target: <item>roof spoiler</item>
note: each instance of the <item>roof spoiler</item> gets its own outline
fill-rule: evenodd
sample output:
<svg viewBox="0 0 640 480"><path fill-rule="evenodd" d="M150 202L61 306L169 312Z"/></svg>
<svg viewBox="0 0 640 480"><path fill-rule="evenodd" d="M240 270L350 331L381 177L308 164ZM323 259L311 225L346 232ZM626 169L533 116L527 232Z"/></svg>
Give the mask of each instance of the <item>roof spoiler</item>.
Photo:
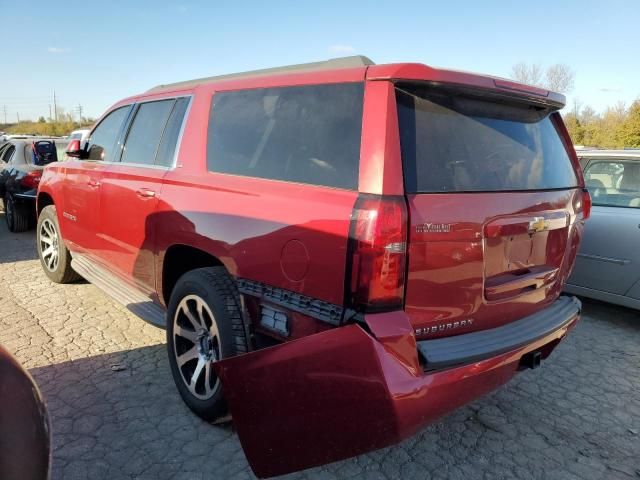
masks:
<svg viewBox="0 0 640 480"><path fill-rule="evenodd" d="M149 89L146 93L168 89L189 88L200 84L223 80L240 79L283 73L290 73L320 71L332 69L364 67L376 64L366 56L358 55L331 59L324 61L293 65L283 66L257 70L202 78L167 84L162 84Z"/></svg>
<svg viewBox="0 0 640 480"><path fill-rule="evenodd" d="M488 94L492 91L503 96L526 101L532 104L558 109L563 108L567 102L564 95L538 87L524 84L503 78L461 71L436 68L421 64L390 64L373 66L367 70L367 80L391 80L399 82L412 82L429 83L433 85L466 88L484 90Z"/></svg>

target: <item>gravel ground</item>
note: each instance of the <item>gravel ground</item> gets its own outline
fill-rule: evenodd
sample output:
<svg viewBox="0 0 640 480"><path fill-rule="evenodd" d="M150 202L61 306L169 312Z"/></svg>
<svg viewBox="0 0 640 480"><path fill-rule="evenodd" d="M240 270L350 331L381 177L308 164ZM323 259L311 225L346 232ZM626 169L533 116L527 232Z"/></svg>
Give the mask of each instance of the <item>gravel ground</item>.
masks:
<svg viewBox="0 0 640 480"><path fill-rule="evenodd" d="M46 398L53 427L53 479L193 479L254 478L232 427L213 426L199 420L183 405L172 382L164 346L164 332L138 319L90 284L54 285L44 276L36 257L33 232L11 235L0 212L0 341L32 374ZM640 479L640 313L585 300L583 320L539 370L523 372L507 386L455 412L401 444L349 460L287 476L292 479L428 479L525 478L548 479Z"/></svg>

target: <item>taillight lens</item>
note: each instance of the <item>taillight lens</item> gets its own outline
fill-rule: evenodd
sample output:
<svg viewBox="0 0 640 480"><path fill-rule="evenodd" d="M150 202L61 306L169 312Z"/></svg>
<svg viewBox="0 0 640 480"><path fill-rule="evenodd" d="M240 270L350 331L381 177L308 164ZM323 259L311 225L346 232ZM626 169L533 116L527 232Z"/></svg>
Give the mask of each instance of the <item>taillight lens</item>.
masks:
<svg viewBox="0 0 640 480"><path fill-rule="evenodd" d="M584 221L590 217L592 206L592 200L589 192L585 187L583 190L582 200L583 216Z"/></svg>
<svg viewBox="0 0 640 480"><path fill-rule="evenodd" d="M390 310L402 308L404 299L407 243L407 209L404 197L363 195L358 198L352 216L349 251L349 265L351 273L347 290L352 308L363 312Z"/></svg>
<svg viewBox="0 0 640 480"><path fill-rule="evenodd" d="M30 189L37 188L39 184L41 178L42 172L40 171L30 171L32 172L27 172L25 176L20 180L22 186Z"/></svg>

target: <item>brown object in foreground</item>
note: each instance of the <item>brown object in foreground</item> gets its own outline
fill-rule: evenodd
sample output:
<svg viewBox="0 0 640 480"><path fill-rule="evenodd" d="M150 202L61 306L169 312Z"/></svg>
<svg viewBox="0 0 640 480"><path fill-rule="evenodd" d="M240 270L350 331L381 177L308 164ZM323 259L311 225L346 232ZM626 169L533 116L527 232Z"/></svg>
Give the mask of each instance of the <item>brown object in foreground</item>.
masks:
<svg viewBox="0 0 640 480"><path fill-rule="evenodd" d="M0 478L4 480L39 480L49 478L50 450L50 431L48 415L39 390L31 377L13 357L9 352L0 346Z"/></svg>

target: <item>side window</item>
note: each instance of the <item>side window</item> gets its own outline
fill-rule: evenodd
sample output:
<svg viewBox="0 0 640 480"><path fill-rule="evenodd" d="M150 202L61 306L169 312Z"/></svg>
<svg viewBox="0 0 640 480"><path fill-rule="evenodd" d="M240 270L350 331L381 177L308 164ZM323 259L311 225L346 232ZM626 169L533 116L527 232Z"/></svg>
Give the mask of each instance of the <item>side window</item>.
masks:
<svg viewBox="0 0 640 480"><path fill-rule="evenodd" d="M612 160L590 162L584 173L586 185L592 197L593 205L640 208L640 162Z"/></svg>
<svg viewBox="0 0 640 480"><path fill-rule="evenodd" d="M362 83L307 86L259 89L229 92L217 92L213 97L208 129L207 163L209 171L349 189L357 189L364 88Z"/></svg>
<svg viewBox="0 0 640 480"><path fill-rule="evenodd" d="M27 144L24 148L24 158L26 163L31 164L33 163L33 147L31 144Z"/></svg>
<svg viewBox="0 0 640 480"><path fill-rule="evenodd" d="M65 143L61 142L57 142L56 145L56 156L58 161L64 161L66 158L66 150L68 143L68 142Z"/></svg>
<svg viewBox="0 0 640 480"><path fill-rule="evenodd" d="M140 104L135 115L124 145L124 149L121 161L124 163L128 163L148 165L154 165L156 154L166 124L175 102L174 98L169 100L153 101Z"/></svg>
<svg viewBox="0 0 640 480"><path fill-rule="evenodd" d="M184 118L189 101L189 99L184 97L177 99L170 115L161 140L156 157L156 165L168 167L172 166L178 141Z"/></svg>
<svg viewBox="0 0 640 480"><path fill-rule="evenodd" d="M118 155L116 143L124 122L132 106L124 106L113 111L101 121L99 125L94 129L88 141L88 160L117 161Z"/></svg>

